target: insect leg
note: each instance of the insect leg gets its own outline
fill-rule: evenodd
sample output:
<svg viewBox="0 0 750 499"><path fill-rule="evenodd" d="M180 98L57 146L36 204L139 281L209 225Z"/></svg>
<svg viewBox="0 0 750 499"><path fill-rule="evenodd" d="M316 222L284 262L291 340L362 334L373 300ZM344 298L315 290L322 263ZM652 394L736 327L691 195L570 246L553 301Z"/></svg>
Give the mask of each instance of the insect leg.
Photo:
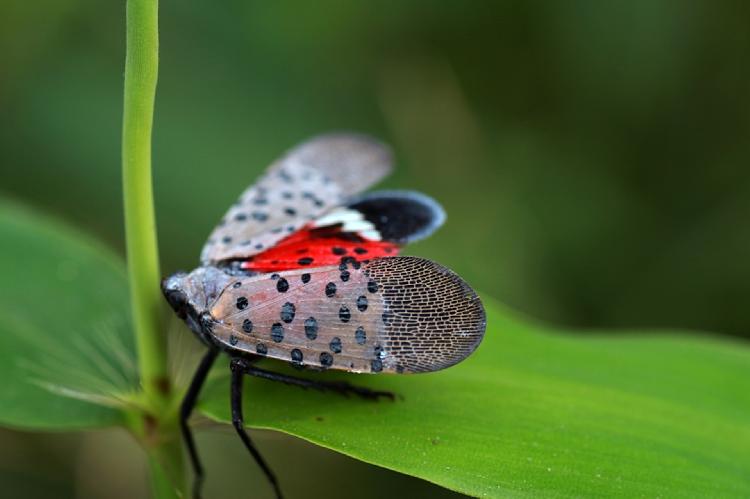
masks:
<svg viewBox="0 0 750 499"><path fill-rule="evenodd" d="M188 389L182 401L180 411L180 424L183 438L188 450L194 473L193 496L196 498L200 497L202 483L204 477L203 468L198 455L193 436L188 424L188 420L196 404L201 389L209 371L215 360L218 354L218 350L210 349L203 357L195 373Z"/></svg>
<svg viewBox="0 0 750 499"><path fill-rule="evenodd" d="M262 469L268 480L272 485L278 499L282 499L282 494L276 478L274 474L257 449L252 442L244 427L242 408L242 393L243 377L245 370L249 368L250 364L245 359L237 358L233 358L230 365L231 371L231 401L232 423L245 446L254 458L257 463Z"/></svg>
<svg viewBox="0 0 750 499"><path fill-rule="evenodd" d="M307 389L311 388L322 391L332 391L344 396L348 396L354 394L366 399L376 400L380 397L388 398L394 401L395 397L392 392L371 390L367 388L357 386L341 381L325 381L313 380L286 375L266 370L248 365L243 369L246 374L270 380L301 387Z"/></svg>

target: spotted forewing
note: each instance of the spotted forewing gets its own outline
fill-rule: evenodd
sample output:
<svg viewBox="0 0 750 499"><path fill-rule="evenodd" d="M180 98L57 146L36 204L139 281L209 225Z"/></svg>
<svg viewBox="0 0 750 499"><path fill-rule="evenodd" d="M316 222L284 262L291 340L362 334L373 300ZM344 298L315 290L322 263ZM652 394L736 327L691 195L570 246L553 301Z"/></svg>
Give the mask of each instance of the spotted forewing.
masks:
<svg viewBox="0 0 750 499"><path fill-rule="evenodd" d="M380 258L367 263L298 270L248 277L236 277L210 306L210 312L216 321L211 334L228 348L266 356L300 365L360 372L394 372L403 373L433 371L455 364L470 354L481 341L485 325L484 310L478 297L462 279L448 269L428 260L411 257Z"/></svg>
<svg viewBox="0 0 750 499"><path fill-rule="evenodd" d="M220 223L212 232L202 250L201 261L205 266L225 260L246 258L268 249L287 236L333 208L342 204L345 199L366 189L389 173L392 164L390 148L367 137L354 134L329 134L312 139L292 149L270 166L266 173L256 183L243 192L238 201L228 211Z"/></svg>

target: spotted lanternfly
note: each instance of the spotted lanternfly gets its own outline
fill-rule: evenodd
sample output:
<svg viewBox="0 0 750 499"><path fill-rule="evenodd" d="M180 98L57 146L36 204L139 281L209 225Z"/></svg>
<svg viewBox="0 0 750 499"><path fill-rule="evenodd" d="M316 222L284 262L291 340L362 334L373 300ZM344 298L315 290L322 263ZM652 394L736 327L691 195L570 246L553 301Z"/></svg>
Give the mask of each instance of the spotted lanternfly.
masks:
<svg viewBox="0 0 750 499"><path fill-rule="evenodd" d="M269 167L266 173L240 196L211 234L201 253L201 266L189 273L177 273L164 280L161 287L170 305L208 349L195 374L181 406L182 429L195 473L194 495L199 497L203 471L187 422L209 370L220 351L230 356L232 422L243 442L281 497L278 481L244 430L241 399L244 374L284 383L376 399L394 395L337 382L324 382L295 377L256 367L255 361L267 357L314 369L335 369L358 373L414 373L436 371L460 362L476 349L485 331L485 313L479 297L460 277L439 264L420 258L395 256L404 244L429 236L446 219L443 210L434 200L420 193L400 190L359 194L391 171L391 153L387 147L367 137L351 134L323 135L297 146Z"/></svg>

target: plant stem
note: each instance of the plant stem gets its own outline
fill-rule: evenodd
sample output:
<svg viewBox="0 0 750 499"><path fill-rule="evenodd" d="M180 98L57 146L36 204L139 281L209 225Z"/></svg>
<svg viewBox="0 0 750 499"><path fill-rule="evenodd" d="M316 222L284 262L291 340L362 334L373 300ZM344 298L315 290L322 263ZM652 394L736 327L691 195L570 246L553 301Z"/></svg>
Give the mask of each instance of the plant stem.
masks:
<svg viewBox="0 0 750 499"><path fill-rule="evenodd" d="M145 406L149 408L142 421L134 425L148 452L154 493L158 497L177 497L183 484L181 450L176 428L174 411L169 410L172 398L167 359L167 342L162 313L163 306L159 288L160 273L154 210L151 165L151 142L153 115L158 69L158 0L127 0L126 13L126 58L125 65L122 158L126 243L131 301L138 356L139 371Z"/></svg>
<svg viewBox="0 0 750 499"><path fill-rule="evenodd" d="M127 44L124 95L123 140L122 160L126 238L128 266L133 314L142 387L151 403L163 397L164 383L167 379L167 354L158 284L160 278L151 175L151 136L158 63L157 5L156 0L127 0Z"/></svg>

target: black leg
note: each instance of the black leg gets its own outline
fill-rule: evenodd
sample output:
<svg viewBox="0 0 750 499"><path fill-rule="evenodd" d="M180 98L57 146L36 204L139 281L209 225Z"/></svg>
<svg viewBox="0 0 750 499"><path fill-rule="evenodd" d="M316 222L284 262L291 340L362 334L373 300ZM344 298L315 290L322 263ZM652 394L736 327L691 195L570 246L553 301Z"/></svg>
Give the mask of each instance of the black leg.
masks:
<svg viewBox="0 0 750 499"><path fill-rule="evenodd" d="M204 478L203 469L200 461L192 434L188 424L188 420L197 402L198 396L212 365L218 354L218 350L211 349L205 354L198 367L194 375L190 385L182 401L180 413L180 422L182 435L188 450L194 473L193 495L196 499L200 497L202 483Z"/></svg>
<svg viewBox="0 0 750 499"><path fill-rule="evenodd" d="M242 394L243 376L246 369L250 368L250 364L246 360L238 358L233 358L230 365L232 373L231 378L231 401L232 423L247 449L252 455L265 474L268 480L272 485L278 499L282 499L282 494L276 478L274 474L257 449L252 442L244 427L242 408Z"/></svg>
<svg viewBox="0 0 750 499"><path fill-rule="evenodd" d="M367 388L355 386L343 381L322 381L299 378L261 369L250 365L244 365L241 370L246 374L308 389L310 388L322 391L332 391L344 396L348 396L354 394L366 399L376 400L380 397L388 398L394 400L394 395L392 392L371 390Z"/></svg>

